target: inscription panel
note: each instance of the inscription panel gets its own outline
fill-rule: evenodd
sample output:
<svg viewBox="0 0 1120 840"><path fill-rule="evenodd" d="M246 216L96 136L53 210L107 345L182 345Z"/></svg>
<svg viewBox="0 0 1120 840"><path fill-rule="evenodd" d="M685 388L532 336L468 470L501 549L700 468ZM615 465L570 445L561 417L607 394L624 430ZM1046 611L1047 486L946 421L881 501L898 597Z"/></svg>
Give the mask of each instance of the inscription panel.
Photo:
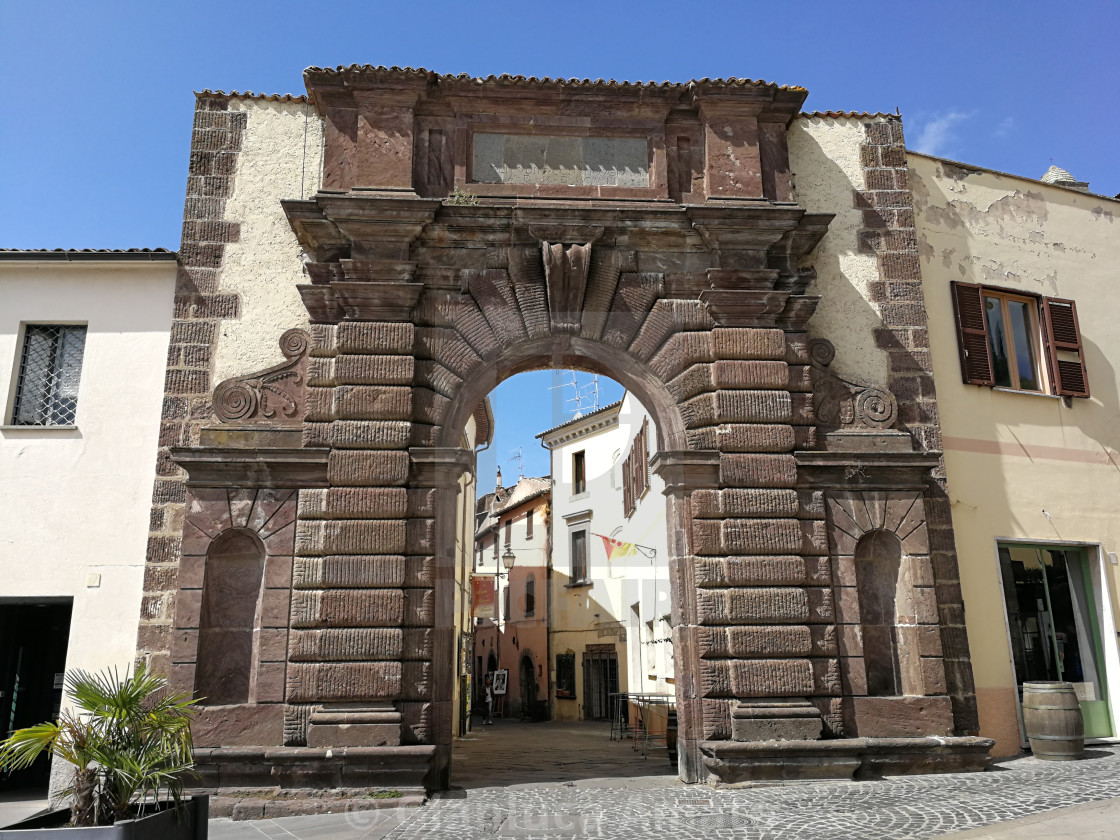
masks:
<svg viewBox="0 0 1120 840"><path fill-rule="evenodd" d="M605 186L649 188L649 146L647 138L593 137L476 133L473 137L472 181L478 183L529 185Z"/></svg>

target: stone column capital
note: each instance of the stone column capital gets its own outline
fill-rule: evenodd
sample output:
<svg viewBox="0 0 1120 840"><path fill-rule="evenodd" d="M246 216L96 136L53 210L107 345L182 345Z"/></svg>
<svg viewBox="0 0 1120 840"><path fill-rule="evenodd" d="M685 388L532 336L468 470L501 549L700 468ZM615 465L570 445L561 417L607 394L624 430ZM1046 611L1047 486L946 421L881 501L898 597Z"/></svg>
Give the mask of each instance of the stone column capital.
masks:
<svg viewBox="0 0 1120 840"><path fill-rule="evenodd" d="M719 488L720 452L713 450L686 450L684 451L658 451L651 460L650 467L665 483L665 495L679 494L689 490L704 488Z"/></svg>
<svg viewBox="0 0 1120 840"><path fill-rule="evenodd" d="M458 481L463 474L475 469L475 452L456 447L415 447L409 449L410 461L410 481L416 486L443 488L458 487Z"/></svg>

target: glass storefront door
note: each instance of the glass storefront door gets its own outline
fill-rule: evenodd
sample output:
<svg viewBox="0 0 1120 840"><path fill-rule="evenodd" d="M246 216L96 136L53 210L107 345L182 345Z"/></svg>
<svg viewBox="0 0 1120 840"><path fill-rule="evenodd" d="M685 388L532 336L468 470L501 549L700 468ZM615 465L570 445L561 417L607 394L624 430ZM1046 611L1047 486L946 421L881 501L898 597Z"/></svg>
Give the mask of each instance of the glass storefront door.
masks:
<svg viewBox="0 0 1120 840"><path fill-rule="evenodd" d="M1073 683L1082 709L1086 737L1109 737L1114 733L1108 706L1103 654L1097 608L1097 599L1085 550L1079 547L1033 546L1017 544L1000 544L999 556L1015 674L1021 702L1023 682L1032 681L1065 681Z"/></svg>

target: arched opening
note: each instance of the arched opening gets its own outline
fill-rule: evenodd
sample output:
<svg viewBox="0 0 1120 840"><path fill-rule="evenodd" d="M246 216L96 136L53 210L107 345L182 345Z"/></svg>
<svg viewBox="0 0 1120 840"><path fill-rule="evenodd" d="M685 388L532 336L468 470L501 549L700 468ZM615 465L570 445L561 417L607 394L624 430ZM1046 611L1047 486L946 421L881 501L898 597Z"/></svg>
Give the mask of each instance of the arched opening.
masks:
<svg viewBox="0 0 1120 840"><path fill-rule="evenodd" d="M563 753L581 740L601 755L594 770L564 760L566 779L602 774L603 765L617 758L619 775L676 775L667 753L676 707L667 506L663 483L649 465L658 448L658 420L637 395L605 376L588 373L580 368L511 372L488 396L495 436L476 456L478 502L471 585L476 605L461 625L472 637L459 664L476 663L483 672L471 676L475 715L466 734L453 741L451 781L461 787L488 783L484 771L505 761L554 775ZM494 727L481 728L485 677L495 673ZM537 746L530 755L523 752L526 738ZM470 393L475 383L467 382L461 393Z"/></svg>
<svg viewBox="0 0 1120 840"><path fill-rule="evenodd" d="M206 556L199 633L195 691L205 705L245 704L251 701L257 655L254 629L257 624L265 561L265 549L257 537L246 530L232 529L224 532L212 542Z"/></svg>
<svg viewBox="0 0 1120 840"><path fill-rule="evenodd" d="M902 555L901 541L894 533L879 529L866 533L856 545L855 564L867 689L867 695L885 697L902 695L903 690L899 651L897 603Z"/></svg>

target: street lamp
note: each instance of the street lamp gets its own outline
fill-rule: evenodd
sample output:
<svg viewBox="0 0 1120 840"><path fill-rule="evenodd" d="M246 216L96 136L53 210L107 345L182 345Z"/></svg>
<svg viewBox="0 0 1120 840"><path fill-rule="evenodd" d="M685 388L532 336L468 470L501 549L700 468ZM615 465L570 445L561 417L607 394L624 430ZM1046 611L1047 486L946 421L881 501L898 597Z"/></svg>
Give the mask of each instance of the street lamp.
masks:
<svg viewBox="0 0 1120 840"><path fill-rule="evenodd" d="M516 557L511 547L507 545L506 549L501 558L507 575L511 571L514 566L516 561ZM499 576L503 576L499 572Z"/></svg>

